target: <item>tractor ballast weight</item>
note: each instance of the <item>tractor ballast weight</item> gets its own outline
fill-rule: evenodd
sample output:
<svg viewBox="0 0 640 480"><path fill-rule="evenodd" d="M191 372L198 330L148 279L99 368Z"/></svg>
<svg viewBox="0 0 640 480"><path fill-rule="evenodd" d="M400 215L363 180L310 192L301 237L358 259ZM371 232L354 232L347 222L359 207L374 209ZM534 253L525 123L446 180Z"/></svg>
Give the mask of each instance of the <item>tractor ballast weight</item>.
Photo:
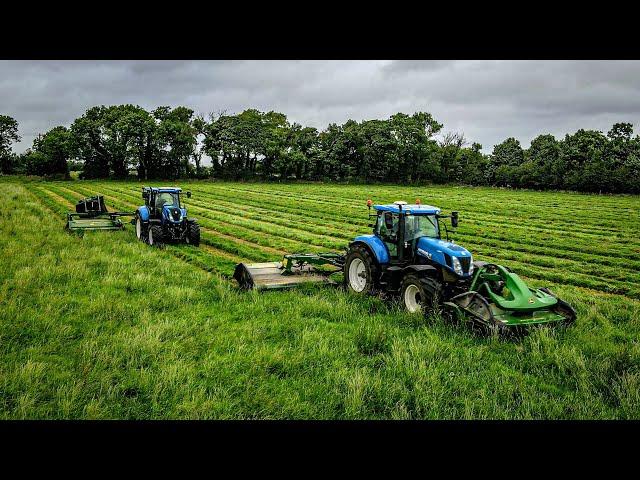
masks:
<svg viewBox="0 0 640 480"><path fill-rule="evenodd" d="M67 221L65 227L67 230L74 231L99 230L120 230L124 229L124 225L119 217L124 216L133 216L133 213L125 212L109 212L106 206L102 195L98 195L79 200L75 207L76 213L71 212L67 213Z"/></svg>
<svg viewBox="0 0 640 480"><path fill-rule="evenodd" d="M534 324L571 324L576 318L576 313L571 306L558 298L549 289L532 289L517 275L504 266L474 261L469 251L449 240L449 231L442 219L451 218L451 227L456 228L459 222L458 211L444 216L439 208L421 204L418 199L414 206L401 201L388 205L375 205L375 221L372 234L358 236L349 244L345 255L330 253L285 255L283 262L237 265L234 276L243 289L269 289L289 287L308 281L334 283L328 276L342 269L346 289L355 294L384 292L399 296L408 312L426 312L440 308L449 316L463 317L473 322L497 331L515 330ZM333 270L321 270L320 265L334 266ZM373 203L369 200L367 204L370 210Z"/></svg>

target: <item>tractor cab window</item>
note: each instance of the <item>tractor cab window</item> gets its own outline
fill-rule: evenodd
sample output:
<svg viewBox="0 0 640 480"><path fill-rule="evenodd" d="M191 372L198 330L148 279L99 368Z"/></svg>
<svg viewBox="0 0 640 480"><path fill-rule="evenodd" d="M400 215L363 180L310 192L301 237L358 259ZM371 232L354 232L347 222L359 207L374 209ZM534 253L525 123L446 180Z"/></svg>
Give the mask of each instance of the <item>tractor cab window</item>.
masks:
<svg viewBox="0 0 640 480"><path fill-rule="evenodd" d="M378 216L376 227L376 233L385 243L392 258L396 258L398 256L397 249L397 244L399 224L399 215L391 212L380 212Z"/></svg>
<svg viewBox="0 0 640 480"><path fill-rule="evenodd" d="M435 238L439 238L439 231L437 219L434 215L420 215L416 216L412 215L408 215L405 219L405 240L410 241L423 236Z"/></svg>
<svg viewBox="0 0 640 480"><path fill-rule="evenodd" d="M164 205L177 206L179 207L179 195L176 193L165 192L157 193L156 200L156 208L162 209Z"/></svg>
<svg viewBox="0 0 640 480"><path fill-rule="evenodd" d="M396 237L398 232L399 222L399 215L391 212L381 212L378 217L376 232L379 235L384 238L389 238Z"/></svg>

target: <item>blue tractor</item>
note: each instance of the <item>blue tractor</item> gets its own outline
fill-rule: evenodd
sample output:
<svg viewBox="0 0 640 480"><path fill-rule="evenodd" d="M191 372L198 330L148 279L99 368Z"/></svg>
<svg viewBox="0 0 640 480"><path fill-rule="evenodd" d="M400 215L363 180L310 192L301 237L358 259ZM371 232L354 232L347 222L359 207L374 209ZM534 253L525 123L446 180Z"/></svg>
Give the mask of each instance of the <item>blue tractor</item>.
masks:
<svg viewBox="0 0 640 480"><path fill-rule="evenodd" d="M146 204L137 208L135 218L131 221L135 225L136 235L139 240L144 241L151 245L159 245L165 243L182 242L198 246L200 242L200 227L196 219L188 218L186 207L181 203L182 189L174 187L142 187L142 197ZM186 192L187 199L191 197L191 192Z"/></svg>
<svg viewBox="0 0 640 480"><path fill-rule="evenodd" d="M450 218L452 227L457 228L459 220L458 211L444 216L439 208L421 204L418 199L413 206L401 201L390 204L373 206L375 211L372 234L360 235L348 244L345 255L333 253L313 253L285 255L283 262L237 265L234 275L241 287L263 289L288 287L307 281L335 283L330 277L331 273L342 272L344 285L349 292L358 295L383 292L399 299L409 312L429 312L438 309L450 318L467 319L495 331L517 330L527 325L552 323L569 324L575 320L576 313L571 306L558 298L548 288L532 289L516 274L504 266L474 260L469 251L451 241L445 219Z"/></svg>

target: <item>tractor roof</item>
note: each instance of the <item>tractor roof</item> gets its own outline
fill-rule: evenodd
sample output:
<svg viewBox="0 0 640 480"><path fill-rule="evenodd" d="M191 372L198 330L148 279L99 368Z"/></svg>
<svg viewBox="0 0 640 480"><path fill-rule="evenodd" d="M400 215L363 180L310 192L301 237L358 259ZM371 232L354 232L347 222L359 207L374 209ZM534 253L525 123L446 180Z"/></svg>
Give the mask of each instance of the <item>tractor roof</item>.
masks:
<svg viewBox="0 0 640 480"><path fill-rule="evenodd" d="M164 192L177 193L182 191L182 189L178 187L144 187L144 188L154 192Z"/></svg>
<svg viewBox="0 0 640 480"><path fill-rule="evenodd" d="M404 213L416 215L429 215L436 214L440 213L440 209L436 207L428 205L416 204L412 205L406 204L402 205L402 212ZM378 211L389 211L393 213L400 213L400 205L396 204L391 204L389 205L374 205L374 208Z"/></svg>

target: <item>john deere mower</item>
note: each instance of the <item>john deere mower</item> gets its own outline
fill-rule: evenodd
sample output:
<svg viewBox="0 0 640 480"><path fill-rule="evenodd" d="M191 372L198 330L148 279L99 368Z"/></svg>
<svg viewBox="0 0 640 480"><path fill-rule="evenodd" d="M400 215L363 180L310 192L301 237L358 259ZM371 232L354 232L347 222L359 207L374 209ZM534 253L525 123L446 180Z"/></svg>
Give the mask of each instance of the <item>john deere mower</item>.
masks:
<svg viewBox="0 0 640 480"><path fill-rule="evenodd" d="M187 216L187 211L181 200L182 189L175 187L142 187L142 197L146 203L136 210L135 218L130 222L135 225L137 239L152 245L157 245L165 243L186 243L198 246L200 242L200 227L197 221ZM187 199L191 197L191 192L186 192Z"/></svg>
<svg viewBox="0 0 640 480"><path fill-rule="evenodd" d="M427 312L438 309L450 317L463 318L492 331L518 330L525 326L544 324L570 324L575 321L576 311L547 288L532 289L515 273L503 266L474 260L469 251L450 240L447 226L443 219L450 218L452 227L457 228L459 220L458 211L444 216L439 208L421 204L418 199L414 206L401 201L386 205L374 205L375 214L370 214L375 220L372 234L357 236L348 246L344 255L332 253L296 254L286 255L283 261L248 265L241 263L236 266L234 277L243 289L268 289L285 288L307 282L335 283L331 278L332 273L343 272L345 288L354 294L362 295L382 291L398 296L409 312ZM371 210L372 203L369 199L368 205Z"/></svg>
<svg viewBox="0 0 640 480"><path fill-rule="evenodd" d="M103 196L88 197L78 201L75 208L75 213L69 212L67 215L66 229L72 231L81 232L87 230L121 230L125 228L119 217L124 216L133 216L133 213L125 212L109 212L105 204Z"/></svg>

